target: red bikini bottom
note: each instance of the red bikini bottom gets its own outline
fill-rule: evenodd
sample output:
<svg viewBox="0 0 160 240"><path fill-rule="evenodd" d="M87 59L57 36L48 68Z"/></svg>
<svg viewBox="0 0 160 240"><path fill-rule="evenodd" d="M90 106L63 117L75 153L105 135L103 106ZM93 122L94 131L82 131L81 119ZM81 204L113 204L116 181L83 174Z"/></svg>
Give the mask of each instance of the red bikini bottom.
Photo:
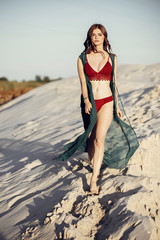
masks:
<svg viewBox="0 0 160 240"><path fill-rule="evenodd" d="M109 102L113 100L113 96L112 95L110 96L105 98L99 99L95 99L96 109L97 107L97 113L99 111L104 104Z"/></svg>

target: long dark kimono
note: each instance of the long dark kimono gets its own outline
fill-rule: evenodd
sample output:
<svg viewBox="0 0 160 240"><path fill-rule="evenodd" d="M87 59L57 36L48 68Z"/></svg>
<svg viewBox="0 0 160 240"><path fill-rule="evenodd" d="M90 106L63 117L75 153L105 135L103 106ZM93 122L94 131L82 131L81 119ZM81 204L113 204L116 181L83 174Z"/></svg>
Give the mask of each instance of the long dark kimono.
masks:
<svg viewBox="0 0 160 240"><path fill-rule="evenodd" d="M135 152L139 146L139 143L136 134L131 125L129 125L123 121L118 117L117 112L116 101L117 103L115 88L116 88L115 83L115 73L114 75L115 67L114 69L115 56L109 53L112 63L112 78L110 82L110 87L112 92L113 98L113 118L105 138L104 149L104 154L103 161L108 167L113 168L120 169L125 168L128 162L131 157ZM92 130L96 122L97 118L97 112L92 89L92 85L84 70L87 86L89 99L92 105L92 109L89 115L85 113L85 104L81 93L81 111L84 127L84 133L77 137L74 141L69 143L64 146L64 152L59 155L58 159L63 161L69 158L72 154L78 150L82 152L87 152L88 144L88 135ZM86 61L86 52L82 52L79 57L82 61L83 65L83 71Z"/></svg>

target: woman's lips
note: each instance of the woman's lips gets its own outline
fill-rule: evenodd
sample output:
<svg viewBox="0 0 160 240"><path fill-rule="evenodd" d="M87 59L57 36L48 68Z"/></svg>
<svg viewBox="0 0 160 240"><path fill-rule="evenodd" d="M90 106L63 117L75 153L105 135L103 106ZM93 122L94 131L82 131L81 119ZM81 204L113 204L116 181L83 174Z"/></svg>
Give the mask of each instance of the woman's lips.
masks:
<svg viewBox="0 0 160 240"><path fill-rule="evenodd" d="M94 40L97 42L99 42L99 40Z"/></svg>

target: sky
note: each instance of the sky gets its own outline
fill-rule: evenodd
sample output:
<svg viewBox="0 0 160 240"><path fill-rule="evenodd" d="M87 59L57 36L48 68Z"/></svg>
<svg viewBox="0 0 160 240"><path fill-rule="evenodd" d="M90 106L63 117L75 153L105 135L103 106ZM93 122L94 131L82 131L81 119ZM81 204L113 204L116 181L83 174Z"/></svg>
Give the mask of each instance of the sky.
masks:
<svg viewBox="0 0 160 240"><path fill-rule="evenodd" d="M77 60L79 56L84 49L84 43L86 39L87 33L91 25L95 23L100 23L106 28L108 35L108 39L112 48L112 52L117 55L117 64L155 64L160 62L160 0L116 0L112 1L106 0L78 0L22 0L0 0L0 27L1 31L0 50L0 77L6 77L10 80L15 80L19 81L26 80L34 80L36 75L43 77L48 76L52 79L61 77L64 78L78 76L77 65Z"/></svg>

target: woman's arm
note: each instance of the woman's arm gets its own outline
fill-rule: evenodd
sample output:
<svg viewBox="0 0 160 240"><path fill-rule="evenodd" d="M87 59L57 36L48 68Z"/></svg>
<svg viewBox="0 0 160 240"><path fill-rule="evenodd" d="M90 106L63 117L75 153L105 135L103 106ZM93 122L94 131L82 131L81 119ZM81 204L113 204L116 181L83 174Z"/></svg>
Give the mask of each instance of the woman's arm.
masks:
<svg viewBox="0 0 160 240"><path fill-rule="evenodd" d="M83 101L87 102L85 101L89 100L88 95L88 91L85 77L83 69L83 65L81 60L79 57L77 63L78 72L80 80L81 85L81 89L83 97L84 98L86 99Z"/></svg>
<svg viewBox="0 0 160 240"><path fill-rule="evenodd" d="M83 65L81 60L80 57L78 57L77 64L79 79L80 77L81 89L82 93L85 104L85 112L89 114L90 114L90 109L91 111L92 106L89 100L88 93L88 91L86 81L85 75L83 69Z"/></svg>
<svg viewBox="0 0 160 240"><path fill-rule="evenodd" d="M115 77L115 88L116 100L117 114L120 119L122 116L122 112L119 107L118 102L118 92L117 88L118 90L117 81L117 56L115 56L115 67L114 71Z"/></svg>
<svg viewBox="0 0 160 240"><path fill-rule="evenodd" d="M114 69L115 83L115 89L116 99L116 103L117 109L119 107L118 102L118 94L117 87L118 89L117 80L117 56L115 56Z"/></svg>

